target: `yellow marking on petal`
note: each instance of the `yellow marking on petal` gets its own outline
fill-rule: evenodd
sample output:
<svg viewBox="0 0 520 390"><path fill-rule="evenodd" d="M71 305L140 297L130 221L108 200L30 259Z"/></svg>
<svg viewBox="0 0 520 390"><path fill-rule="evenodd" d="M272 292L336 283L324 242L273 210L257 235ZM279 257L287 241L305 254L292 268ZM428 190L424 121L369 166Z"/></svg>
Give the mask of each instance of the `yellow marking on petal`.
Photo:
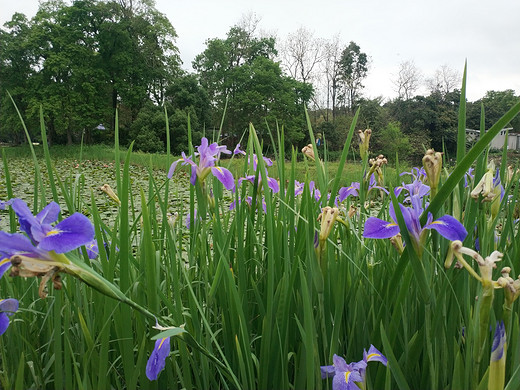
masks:
<svg viewBox="0 0 520 390"><path fill-rule="evenodd" d="M62 231L55 229L53 230L51 230L48 232L46 234L47 237L55 235L60 234Z"/></svg>
<svg viewBox="0 0 520 390"><path fill-rule="evenodd" d="M348 371L346 372L345 373L345 383L348 383L349 381L349 376L352 374L350 373L352 372Z"/></svg>
<svg viewBox="0 0 520 390"><path fill-rule="evenodd" d="M164 342L167 338L163 338L162 340L161 338L161 341L158 347L159 350L162 346Z"/></svg>
<svg viewBox="0 0 520 390"><path fill-rule="evenodd" d="M398 226L398 225L397 223L391 222L392 223L388 223L386 226L387 228L389 227Z"/></svg>
<svg viewBox="0 0 520 390"><path fill-rule="evenodd" d="M438 221L434 221L430 224L438 224L445 225L447 224L443 221L440 221L436 220Z"/></svg>
<svg viewBox="0 0 520 390"><path fill-rule="evenodd" d="M215 169L217 169L222 175L223 172L221 168L219 167L215 167Z"/></svg>
<svg viewBox="0 0 520 390"><path fill-rule="evenodd" d="M381 355L382 354L373 353L368 355L367 356L367 360L368 360L374 357L380 357Z"/></svg>
<svg viewBox="0 0 520 390"><path fill-rule="evenodd" d="M10 262L10 258L6 258L0 261L0 266L9 262Z"/></svg>

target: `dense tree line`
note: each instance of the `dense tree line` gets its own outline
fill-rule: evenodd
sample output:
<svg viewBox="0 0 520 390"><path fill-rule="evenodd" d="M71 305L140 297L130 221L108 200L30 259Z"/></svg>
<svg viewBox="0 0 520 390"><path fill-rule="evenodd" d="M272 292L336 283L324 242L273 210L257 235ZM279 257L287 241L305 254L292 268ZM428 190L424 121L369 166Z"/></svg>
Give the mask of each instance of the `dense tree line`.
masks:
<svg viewBox="0 0 520 390"><path fill-rule="evenodd" d="M50 143L99 142L112 142L117 111L122 144L134 141L136 149L152 152L165 150L165 112L168 116L173 154L186 149L188 118L196 140L204 133L210 133L222 127L222 135L232 144L240 140L251 121L269 150L271 140L267 132L283 127L287 143L299 147L309 142L304 110L307 106L315 132L326 139L332 151L341 149L355 110L361 106L360 126L373 128L373 150L393 156L398 150L401 157L415 159L428 147L451 152L455 149L460 76L444 65L431 78L425 79L430 93L426 96L416 95L422 76L411 60L403 63L394 83L398 97L393 100L363 98L363 83L370 70L370 58L354 41L344 45L337 35L329 40L315 37L308 29L301 28L283 40L257 32L258 19L250 15L231 27L224 38L207 39L205 50L193 60L193 72L184 71L175 42L177 34L169 21L149 0L125 1L78 0L68 3L61 0L43 1L35 17L30 20L18 12L0 30L0 142L21 143L24 138L19 118L7 92L11 95L34 137L38 139L41 107ZM479 129L481 107L485 108L487 126L497 120L518 98L512 90L488 92L480 101L468 103L468 127ZM520 131L518 119L510 125Z"/></svg>

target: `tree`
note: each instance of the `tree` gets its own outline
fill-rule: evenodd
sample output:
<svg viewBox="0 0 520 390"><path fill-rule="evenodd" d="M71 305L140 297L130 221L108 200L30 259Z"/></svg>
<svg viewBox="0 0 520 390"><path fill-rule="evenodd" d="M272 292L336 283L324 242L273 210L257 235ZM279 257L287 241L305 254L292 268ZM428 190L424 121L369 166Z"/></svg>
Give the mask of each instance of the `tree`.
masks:
<svg viewBox="0 0 520 390"><path fill-rule="evenodd" d="M515 95L515 91L511 89L502 91L487 91L484 97L474 102L467 105L467 125L469 128L478 129L480 128L480 120L481 106L483 106L485 111L485 125L487 130L505 113L515 104L518 102L519 97ZM520 117L516 116L507 126L513 127L514 131L516 132L520 131Z"/></svg>
<svg viewBox="0 0 520 390"><path fill-rule="evenodd" d="M302 26L296 32L289 34L286 40L281 46L280 52L284 69L286 69L290 76L297 80L304 82L311 82L315 79L319 64L324 60L325 54L323 40L315 37L310 30Z"/></svg>
<svg viewBox="0 0 520 390"><path fill-rule="evenodd" d="M341 70L340 66L341 52L341 45L339 35L335 35L333 39L325 43L324 48L325 52L324 71L326 79L327 91L326 93L327 97L327 121L328 119L328 109L331 108L332 112L332 121L335 122L337 104L340 85L341 85Z"/></svg>
<svg viewBox="0 0 520 390"><path fill-rule="evenodd" d="M408 100L416 93L420 86L423 77L421 73L415 65L413 61L405 61L399 64L399 70L395 80L393 82L394 85L398 94L398 98L401 99Z"/></svg>
<svg viewBox="0 0 520 390"><path fill-rule="evenodd" d="M363 87L362 81L366 78L369 68L369 60L366 53L361 52L360 47L355 42L351 41L349 45L343 50L340 60L340 69L341 81L343 85L343 92L342 99L351 112L352 112L357 99L360 97L360 92Z"/></svg>
<svg viewBox="0 0 520 390"><path fill-rule="evenodd" d="M438 93L445 95L453 91L457 87L461 84L462 78L459 72L451 68L446 64L445 64L435 71L434 75L426 80L426 83L431 94Z"/></svg>
<svg viewBox="0 0 520 390"><path fill-rule="evenodd" d="M456 140L458 121L458 104L461 93L453 92L445 96L440 93L432 94L426 97L418 96L408 100L396 100L386 104L391 118L401 124L400 127L404 134L409 135L414 150L421 154L427 148L432 147L436 150L444 150L449 153L456 151ZM428 140L432 143L427 144L413 144L414 137L421 142Z"/></svg>
<svg viewBox="0 0 520 390"><path fill-rule="evenodd" d="M29 79L33 72L32 66L33 62L31 46L29 45L30 37L31 25L26 16L20 13L15 13L10 21L4 24L4 29L0 29L0 98L3 104L0 104L0 139L8 142L21 143L25 137L22 130L18 116L7 94L9 92L21 113L26 111L28 98L27 93ZM13 129L19 129L19 131L13 131Z"/></svg>
<svg viewBox="0 0 520 390"><path fill-rule="evenodd" d="M373 151L377 150L391 161L394 161L397 154L400 160L407 160L412 150L408 136L402 133L399 122L390 121L383 129L378 132L373 132L373 137L374 141Z"/></svg>
<svg viewBox="0 0 520 390"><path fill-rule="evenodd" d="M275 129L276 121L285 126L288 141L298 142L302 137L298 134L304 126L303 105L308 102L312 93L312 87L308 84L302 83L283 75L280 65L273 60L276 54L274 37L257 37L240 27L234 25L228 33L226 39L211 39L206 42L207 48L194 59L193 66L197 73L201 86L207 91L213 111L212 123L215 127L219 127L225 106L224 134L236 143L250 122L254 123L260 135L263 133L266 137L266 144L270 141L267 135L266 122Z"/></svg>
<svg viewBox="0 0 520 390"><path fill-rule="evenodd" d="M151 100L156 104L162 104L165 100L166 89L180 73L180 60L175 43L175 31L166 17L157 11L150 0L115 1L77 0L68 5L60 0L42 1L36 16L29 22L18 14L6 28L0 32L0 89L13 91L16 102L31 124L39 121L39 109L43 107L49 140L72 143L84 130L87 139L91 139L90 131L101 122L113 128L116 108L128 115L120 115L121 139L127 137L125 132L147 102ZM1 110L2 119L14 118L14 114L3 106Z"/></svg>

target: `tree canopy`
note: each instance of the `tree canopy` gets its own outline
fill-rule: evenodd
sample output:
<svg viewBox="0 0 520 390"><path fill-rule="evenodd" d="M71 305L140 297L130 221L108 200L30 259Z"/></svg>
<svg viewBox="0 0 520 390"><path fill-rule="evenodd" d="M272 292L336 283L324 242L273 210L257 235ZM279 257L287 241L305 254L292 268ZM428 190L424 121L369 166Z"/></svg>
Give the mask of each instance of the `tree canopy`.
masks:
<svg viewBox="0 0 520 390"><path fill-rule="evenodd" d="M303 26L283 40L258 33L259 18L250 15L231 27L225 37L208 39L202 52L194 58L191 72L183 69L176 43L176 31L168 19L148 0L78 0L74 1L50 0L41 2L37 14L31 19L17 12L0 30L0 142L22 143L24 136L18 115L8 96L9 92L35 139L39 137L40 108L43 114L49 140L54 143L93 142L113 142L115 114L118 109L120 142L125 145L135 140L135 149L153 152L164 152L166 147L165 114L169 120L171 152L178 153L187 147L188 118L195 140L222 127L221 134L229 145L239 142L250 123L254 124L268 152L271 145L270 131L283 128L287 144L300 148L309 142L305 111L307 107L313 130L328 140L329 151L341 150L355 111L361 106L359 126L373 128L374 152L394 151L386 142L399 135L410 159L417 159L424 149L431 147L451 153L456 149L456 140L460 74L444 64L430 77L424 77L411 60L401 63L395 84L398 95L394 100L364 96L363 88L370 69L370 56L355 42L343 43L337 34L331 40L317 37ZM479 129L482 107L488 128L519 99L513 90L488 92L481 100L467 103L467 127ZM508 124L516 131L520 131L520 117ZM416 94L421 90L421 81L425 82L428 95ZM107 130L98 130L100 123Z"/></svg>

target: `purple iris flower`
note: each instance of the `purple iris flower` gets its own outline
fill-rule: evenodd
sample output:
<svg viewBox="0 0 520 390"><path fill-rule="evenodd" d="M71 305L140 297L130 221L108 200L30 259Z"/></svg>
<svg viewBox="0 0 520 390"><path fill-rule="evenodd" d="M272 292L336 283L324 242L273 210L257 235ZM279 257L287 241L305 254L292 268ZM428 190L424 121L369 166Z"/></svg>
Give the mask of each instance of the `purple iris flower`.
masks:
<svg viewBox="0 0 520 390"><path fill-rule="evenodd" d="M386 193L387 194L389 194L389 191L385 188L377 185L376 179L375 178L375 174L372 174L369 181L369 186L367 192L368 194L371 190L375 189L379 189Z"/></svg>
<svg viewBox="0 0 520 390"><path fill-rule="evenodd" d="M372 345L370 345L368 352L364 349L363 356L363 361L366 363L374 361L375 362L379 362L383 364L385 366L387 366L387 358L376 348ZM364 380L365 376L365 372L363 368L360 372L360 373Z"/></svg>
<svg viewBox="0 0 520 390"><path fill-rule="evenodd" d="M359 196L360 184L359 182L352 182L350 186L348 187L343 187L339 189L338 193L338 197L337 199L339 203L343 202L348 196Z"/></svg>
<svg viewBox="0 0 520 390"><path fill-rule="evenodd" d="M278 193L280 190L279 184L277 180L268 176L267 175L267 180L268 186L273 192L274 193ZM240 184L243 180L246 180L254 184L255 179L256 175L249 175L245 177L240 179L239 180ZM259 186L261 183L261 177L259 177Z"/></svg>
<svg viewBox="0 0 520 390"><path fill-rule="evenodd" d="M295 184L294 195L295 197L301 195L303 192L305 184L304 182L300 182L296 180L295 179Z"/></svg>
<svg viewBox="0 0 520 390"><path fill-rule="evenodd" d="M160 339L156 340L155 344L154 349L151 354L146 366L146 375L149 380L156 380L161 372L164 368L166 359L170 353L170 337Z"/></svg>
<svg viewBox="0 0 520 390"><path fill-rule="evenodd" d="M240 143L238 143L235 148L233 152L233 155L239 154L246 155L246 152L240 149Z"/></svg>
<svg viewBox="0 0 520 390"><path fill-rule="evenodd" d="M422 182L421 180L415 179L412 183L408 184L402 183L402 186L396 187L393 192L397 198L403 190L407 191L409 195L405 198L405 202L409 202L412 195L417 195L421 198L428 194L430 191L430 187Z"/></svg>
<svg viewBox="0 0 520 390"><path fill-rule="evenodd" d="M258 158L256 154L253 154L253 170L256 171L258 163ZM264 156L263 159L265 164L270 167L273 165L273 161L271 159ZM250 161L249 162L250 164Z"/></svg>
<svg viewBox="0 0 520 390"><path fill-rule="evenodd" d="M311 194L312 195L313 195L317 203L321 198L321 193L319 189L316 186L314 181L310 181L309 184L309 190Z"/></svg>
<svg viewBox="0 0 520 390"><path fill-rule="evenodd" d="M474 168L472 167L471 166L465 174L464 177L465 184L464 185L465 188L468 187L469 183L469 180L473 181L474 179Z"/></svg>
<svg viewBox="0 0 520 390"><path fill-rule="evenodd" d="M182 161L182 165L191 165L192 169L190 180L191 184L194 185L198 177L202 183L210 173L214 175L224 185L227 190L232 190L236 187L232 173L226 168L215 166L215 162L219 159L221 153L230 154L232 153L224 146L219 146L216 142L209 145L206 137L203 137L201 141L201 145L197 147L197 152L195 152L195 156L199 156L199 164L195 163L191 157L186 156L184 152L182 154L182 158L172 163L168 173L167 177L171 179L178 163Z"/></svg>
<svg viewBox="0 0 520 390"><path fill-rule="evenodd" d="M496 173L493 180L493 186L494 188L499 187L500 189L501 194L500 195L500 200L502 200L504 196L505 192L505 190L502 184L501 185L500 172L498 167L496 170Z"/></svg>
<svg viewBox="0 0 520 390"><path fill-rule="evenodd" d="M361 383L365 382L366 369L369 362L375 361L380 362L386 366L387 364L387 360L385 356L372 345L371 345L368 352L364 349L363 358L364 359L358 362L347 364L344 359L336 355L333 356L333 365L320 367L322 379L333 377L333 390L359 390L359 388L355 382Z"/></svg>
<svg viewBox="0 0 520 390"><path fill-rule="evenodd" d="M7 299L0 299L0 336L5 332L9 325L9 318L12 314L18 310L19 305L18 300L11 298Z"/></svg>
<svg viewBox="0 0 520 390"><path fill-rule="evenodd" d="M53 202L49 203L42 211L35 216L33 215L27 205L23 200L16 198L12 200L11 206L18 217L21 230L26 233L33 245L40 251L54 251L57 253L65 253L91 242L94 237L94 227L88 218L80 213L74 213L54 226L50 225L57 220L60 210L59 204ZM0 252L11 253L10 244L2 240L0 244Z"/></svg>
<svg viewBox="0 0 520 390"><path fill-rule="evenodd" d="M359 390L359 388L354 382L362 382L363 378L360 372L361 369L365 370L367 363L363 361L347 364L343 358L335 354L333 355L333 365L329 366L322 366L320 367L322 379L333 377L333 381L332 390Z"/></svg>
<svg viewBox="0 0 520 390"><path fill-rule="evenodd" d="M401 204L399 204L407 229L411 237L419 249L423 243L426 237L427 230L432 229L436 230L444 237L452 241L457 240L463 241L467 235L467 231L460 222L450 215L446 215L434 221L433 216L429 212L426 224L421 227L420 220L420 216L424 210L422 206L421 198L416 194L411 197L411 207L406 207ZM391 238L400 232L393 204L390 204L389 213L393 222L388 222L375 217L371 217L366 220L363 235L366 238L374 238L378 239L387 238Z"/></svg>
<svg viewBox="0 0 520 390"><path fill-rule="evenodd" d="M419 180L423 181L427 179L426 171L425 171L424 167L413 167L411 171L409 172L403 172L398 176L411 175L413 180Z"/></svg>

